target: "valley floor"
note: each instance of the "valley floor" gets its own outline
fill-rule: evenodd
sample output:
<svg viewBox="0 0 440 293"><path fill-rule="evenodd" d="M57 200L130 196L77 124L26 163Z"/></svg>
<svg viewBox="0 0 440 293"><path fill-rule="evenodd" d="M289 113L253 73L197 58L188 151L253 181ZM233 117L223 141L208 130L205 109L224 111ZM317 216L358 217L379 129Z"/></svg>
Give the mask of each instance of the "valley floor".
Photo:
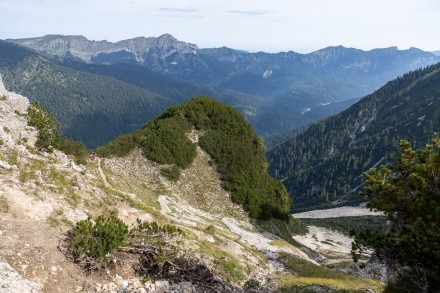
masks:
<svg viewBox="0 0 440 293"><path fill-rule="evenodd" d="M345 217L362 216L366 216L370 215L373 216L377 216L384 215L380 212L371 211L364 205L366 204L362 204L358 206L347 206L329 209L315 210L304 212L293 214L291 215L295 218L301 219L302 218L326 218Z"/></svg>

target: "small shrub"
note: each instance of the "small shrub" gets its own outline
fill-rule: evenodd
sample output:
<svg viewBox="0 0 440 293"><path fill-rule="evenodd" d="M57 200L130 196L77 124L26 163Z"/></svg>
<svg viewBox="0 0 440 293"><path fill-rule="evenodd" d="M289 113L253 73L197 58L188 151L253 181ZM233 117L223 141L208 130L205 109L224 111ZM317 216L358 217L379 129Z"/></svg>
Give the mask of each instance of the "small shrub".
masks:
<svg viewBox="0 0 440 293"><path fill-rule="evenodd" d="M180 177L181 172L179 167L175 165L171 165L173 166L163 168L160 170L160 174L168 180L176 182Z"/></svg>
<svg viewBox="0 0 440 293"><path fill-rule="evenodd" d="M154 221L150 222L144 221L137 219L137 226L131 229L130 233L132 237L141 236L145 236L153 234L162 233L172 234L176 233L181 234L182 230L179 228L173 225L160 225L156 222Z"/></svg>
<svg viewBox="0 0 440 293"><path fill-rule="evenodd" d="M122 157L130 153L134 149L139 146L142 136L138 133L133 134L121 135L104 146L101 146L95 149L98 156L106 158L113 156Z"/></svg>
<svg viewBox="0 0 440 293"><path fill-rule="evenodd" d="M244 288L247 289L251 290L256 290L261 289L261 285L259 281L255 279L251 278L252 279L248 279L244 284Z"/></svg>
<svg viewBox="0 0 440 293"><path fill-rule="evenodd" d="M215 226L211 224L212 225L210 225L205 228L205 232L208 234L213 235L215 234L216 230Z"/></svg>
<svg viewBox="0 0 440 293"><path fill-rule="evenodd" d="M9 98L5 95L2 95L0 98L1 101L5 101Z"/></svg>
<svg viewBox="0 0 440 293"><path fill-rule="evenodd" d="M56 119L53 113L48 114L44 108L37 101L28 107L28 125L35 127L38 131L38 138L36 144L37 147L50 150L53 148L60 148L60 136L59 131L60 125L56 121Z"/></svg>
<svg viewBox="0 0 440 293"><path fill-rule="evenodd" d="M7 127L3 127L4 132L6 133L10 133L11 132L9 128Z"/></svg>
<svg viewBox="0 0 440 293"><path fill-rule="evenodd" d="M127 240L129 234L129 230L126 224L117 218L115 214L111 214L107 216L103 215L98 216L94 222L89 219L78 222L70 233L70 244L67 251L72 255L75 262L81 263L85 261L84 266L90 269L90 258L100 263L109 263L108 255L117 248L123 245Z"/></svg>
<svg viewBox="0 0 440 293"><path fill-rule="evenodd" d="M73 140L72 138L64 137L61 140L60 146L60 150L67 154L72 155L75 157L75 162L78 164L83 164L83 165L87 163L87 158L90 152L88 148L82 142Z"/></svg>

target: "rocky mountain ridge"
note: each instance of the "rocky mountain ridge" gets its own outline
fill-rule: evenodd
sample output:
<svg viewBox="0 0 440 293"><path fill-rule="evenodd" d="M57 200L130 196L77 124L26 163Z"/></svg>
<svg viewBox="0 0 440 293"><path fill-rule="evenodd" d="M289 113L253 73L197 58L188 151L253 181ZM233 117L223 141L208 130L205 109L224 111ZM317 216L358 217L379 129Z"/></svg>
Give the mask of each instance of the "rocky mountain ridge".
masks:
<svg viewBox="0 0 440 293"><path fill-rule="evenodd" d="M332 94L322 97L329 101L342 100L360 97L369 93L384 83L400 74L439 62L440 58L432 53L413 48L406 50L399 50L395 47L386 48L367 51L339 46L329 47L307 54L300 54L292 51L275 53L250 53L225 47L217 48L199 49L196 45L179 41L170 35L166 34L156 38L152 37L147 38L141 37L112 43L105 41L91 41L82 36L49 35L37 38L7 40L42 52L69 59L98 64L136 63L141 64L151 70L183 80L228 88L248 93L274 97L290 90L298 92L306 91L302 82L315 84L312 75L329 77L329 82L343 83L343 79L357 78L351 85L357 89L343 94Z"/></svg>
<svg viewBox="0 0 440 293"><path fill-rule="evenodd" d="M156 50L156 54L160 54L164 59L176 52L187 54L195 54L198 49L196 45L179 41L169 34L165 34L157 38L151 37L140 37L119 41L115 43L109 42L104 40L100 41L95 41L89 40L83 36L79 35L66 36L60 35L47 35L42 37L16 40L9 40L24 46L29 47L35 50L53 55L64 57L68 57L81 60L87 62L92 62L96 59L99 59L101 54L121 54L122 60L126 62L131 60L126 58L127 54L132 54L133 61L143 63L145 62L144 56L150 52Z"/></svg>

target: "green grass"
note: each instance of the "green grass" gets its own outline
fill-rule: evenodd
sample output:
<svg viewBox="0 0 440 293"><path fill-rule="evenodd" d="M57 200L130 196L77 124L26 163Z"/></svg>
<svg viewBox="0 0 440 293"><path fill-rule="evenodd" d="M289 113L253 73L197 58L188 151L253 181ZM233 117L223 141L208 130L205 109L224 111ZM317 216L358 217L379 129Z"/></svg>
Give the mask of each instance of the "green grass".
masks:
<svg viewBox="0 0 440 293"><path fill-rule="evenodd" d="M41 172L41 174L46 170L46 166L45 162L38 160L32 159L28 159L25 165L20 165L19 168L20 173L19 178L20 182L24 183L33 180L37 180L38 178L37 171Z"/></svg>
<svg viewBox="0 0 440 293"><path fill-rule="evenodd" d="M10 150L10 153L6 154L7 159L7 163L12 166L13 165L18 165L18 153L14 150Z"/></svg>
<svg viewBox="0 0 440 293"><path fill-rule="evenodd" d="M158 201L158 196L167 192L160 181L158 180L150 184L146 184L143 178L132 174L128 176L122 172L115 172L102 161L101 166L107 181L111 187L105 187L103 181L101 187L109 194L114 194L125 200L133 206L137 208L145 211L154 215L158 215L161 207ZM134 194L136 195L136 199L131 198L127 193ZM123 165L130 164L127 160ZM111 178L118 178L118 181L115 181Z"/></svg>
<svg viewBox="0 0 440 293"><path fill-rule="evenodd" d="M62 172L57 170L55 167L51 167L49 171L46 175L49 181L57 187L48 188L52 190L51 191L66 195L66 199L72 207L77 207L80 201L80 198L75 192L68 177Z"/></svg>
<svg viewBox="0 0 440 293"><path fill-rule="evenodd" d="M173 165L169 167L165 167L160 170L160 174L167 179L174 182L178 181L178 180L180 177L180 169L177 165Z"/></svg>
<svg viewBox="0 0 440 293"><path fill-rule="evenodd" d="M200 247L200 252L207 255L211 257L213 262L215 271L221 276L227 280L235 283L239 283L245 280L246 276L246 273L249 273L249 268L242 265L239 260L233 257L232 255L213 244L206 241L202 241Z"/></svg>
<svg viewBox="0 0 440 293"><path fill-rule="evenodd" d="M61 208L59 209L55 209L47 219L48 224L53 227L56 227L62 224L64 224L70 227L73 227L73 223L65 218L64 214L64 210Z"/></svg>
<svg viewBox="0 0 440 293"><path fill-rule="evenodd" d="M381 290L383 284L377 280L356 278L346 274L326 268L292 256L285 253L280 253L280 259L285 265L287 271L295 275L279 275L280 287L281 292L297 292L301 288L305 288L308 286L325 286L339 290L346 290L346 292L352 292L361 289L369 289L376 292Z"/></svg>
<svg viewBox="0 0 440 293"><path fill-rule="evenodd" d="M270 244L275 246L282 247L295 247L295 246L288 242L284 240L274 240L270 242Z"/></svg>

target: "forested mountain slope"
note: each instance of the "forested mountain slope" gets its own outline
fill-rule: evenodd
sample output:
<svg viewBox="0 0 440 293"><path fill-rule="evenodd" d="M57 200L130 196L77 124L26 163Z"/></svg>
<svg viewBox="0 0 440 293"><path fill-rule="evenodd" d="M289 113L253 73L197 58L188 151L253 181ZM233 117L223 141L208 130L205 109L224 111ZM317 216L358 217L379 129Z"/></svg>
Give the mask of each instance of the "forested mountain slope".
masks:
<svg viewBox="0 0 440 293"><path fill-rule="evenodd" d="M118 135L136 130L146 122L162 112L165 108L176 102L172 100L129 84L121 82L112 78L76 71L58 64L52 60L42 56L30 50L20 46L0 41L0 72L6 86L11 90L24 94L29 97L31 101L38 100L50 112L54 112L61 125L62 134L83 141L89 146L93 147L104 143Z"/></svg>
<svg viewBox="0 0 440 293"><path fill-rule="evenodd" d="M440 132L440 63L424 69L408 73L390 82L374 93L367 96L343 112L339 114L314 124L271 150L267 154L270 164L270 171L273 176L282 180L294 201L293 209L297 211L342 204L362 200L358 193L362 180L361 173L372 167L389 162L398 150L399 140L406 139L415 143L417 148L429 142L433 132Z"/></svg>
<svg viewBox="0 0 440 293"><path fill-rule="evenodd" d="M202 96L209 96L236 108L245 116L259 135L266 137L276 134L282 134L294 128L301 127L324 117L335 114L349 107L357 99L353 99L331 103L319 103L312 97L305 98L293 97L288 93L276 100L259 95L255 95L220 87L212 87L202 84L180 81L152 71L140 65L132 64L118 64L112 65L90 64L71 61L65 58L62 64L77 70L111 77L172 99L178 102L186 101L189 97Z"/></svg>
<svg viewBox="0 0 440 293"><path fill-rule="evenodd" d="M231 193L231 198L233 202L241 204L251 217L264 219L275 218L287 219L290 208L291 202L284 187L281 183L270 177L267 171L267 161L264 155L264 146L262 141L255 133L251 126L241 115L237 110L206 97L198 97L187 102L170 108L160 116L147 124L137 132L119 137L108 144L97 149L98 154L105 157L114 156L125 156L137 147L141 148L143 153L147 158L162 164L170 164L174 166L164 172L172 172L179 178L180 169L186 169L193 161L196 155L196 142L211 156L221 176L224 189ZM193 139L188 138L191 134Z"/></svg>
<svg viewBox="0 0 440 293"><path fill-rule="evenodd" d="M78 61L89 64L122 65L140 65L138 66L126 66L123 70L129 76L136 74L151 75L151 71L189 83L203 84L215 88L214 91L225 93L227 98L234 97L232 102L212 94L208 87L200 88L207 91L201 94L216 98L239 109L248 119L259 134L265 136L281 134L339 112L352 104L355 100L372 92L387 82L406 72L439 62L440 56L414 48L399 50L395 47L366 51L339 46L326 48L307 54L301 54L293 52L267 53L262 52L254 53L231 49L226 47L202 49L195 45L178 40L169 34L146 38L142 37L115 42L89 40L82 36L73 36L51 35L35 38L8 40L48 54L56 55L66 60ZM113 66L99 68L100 74L120 78L125 82L134 82L144 88L138 78L129 80L118 72L117 77ZM172 99L166 91L159 94ZM150 72L142 74L142 68ZM92 68L84 66L84 71ZM105 72L106 68L113 73Z"/></svg>
<svg viewBox="0 0 440 293"><path fill-rule="evenodd" d="M434 54L414 48L399 50L395 47L365 51L339 46L326 48L307 54L301 54L293 52L267 53L262 52L252 53L232 49L225 47L218 48L200 49L197 45L183 42L168 34L165 34L156 38L152 37L146 38L142 37L120 41L115 43L104 41L93 41L81 36L47 35L42 37L23 39L8 40L39 51L69 59L97 64L140 64L151 70L183 80L213 85L257 95L274 97L292 91L292 95L320 95L321 102L328 102L364 96L399 74L440 61Z"/></svg>
<svg viewBox="0 0 440 293"><path fill-rule="evenodd" d="M89 64L41 55L24 47L0 41L0 72L7 87L28 96L32 101L39 100L45 108L54 113L62 126L62 134L82 141L91 147L103 144L121 134L132 132L170 106L200 95L210 96L239 110L251 122L259 135L269 135L283 132L308 123L320 118L340 111L348 106L349 102L324 105L318 105L319 111L310 111L305 114L292 115L291 108L285 109L281 114L279 108L263 97L217 87L213 88L205 85L176 80L135 64L119 64L111 65ZM292 108L302 107L303 101Z"/></svg>

